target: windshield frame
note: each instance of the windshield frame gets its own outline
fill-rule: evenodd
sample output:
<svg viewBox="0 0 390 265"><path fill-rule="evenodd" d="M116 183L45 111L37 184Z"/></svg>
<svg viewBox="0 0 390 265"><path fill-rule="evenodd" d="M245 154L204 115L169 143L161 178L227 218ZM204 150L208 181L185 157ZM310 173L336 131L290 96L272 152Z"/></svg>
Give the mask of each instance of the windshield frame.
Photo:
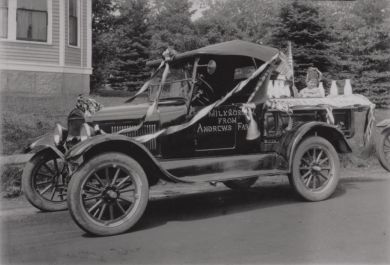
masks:
<svg viewBox="0 0 390 265"><path fill-rule="evenodd" d="M180 97L185 100L187 107L191 101L196 73L196 64L199 60L199 58L195 58L194 60L188 61L185 63L181 62L180 64L174 64L173 66L171 62L167 62L165 67L159 67L153 71L150 77L144 84L149 83L147 88L144 93L141 94L147 93L149 95L147 97L149 101L160 101L163 87L166 84L186 81L189 83L189 87L188 92L186 97ZM174 80L170 82L166 82L166 81L170 74L170 70L174 68L175 69L180 69L184 71L185 78ZM152 86L157 86L157 92L161 92L152 99ZM162 76L159 82L152 84L152 80L162 73ZM192 65L192 73L186 68L186 64ZM168 100L176 98L180 98L178 97L167 97L162 100ZM166 68L167 66L169 70L167 72Z"/></svg>

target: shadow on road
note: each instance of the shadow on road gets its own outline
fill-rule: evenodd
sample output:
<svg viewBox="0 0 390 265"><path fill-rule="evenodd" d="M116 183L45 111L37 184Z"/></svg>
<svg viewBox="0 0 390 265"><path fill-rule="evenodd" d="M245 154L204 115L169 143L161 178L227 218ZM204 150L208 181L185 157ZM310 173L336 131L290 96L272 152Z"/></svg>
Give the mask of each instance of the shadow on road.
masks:
<svg viewBox="0 0 390 265"><path fill-rule="evenodd" d="M265 187L261 186L255 187L245 191L240 191L226 190L218 192L212 192L196 194L180 197L164 199L150 202L143 216L136 226L129 231L138 231L164 225L171 221L190 221L199 219L203 219L249 211L262 209L270 207L275 207L288 204L305 203L294 191L289 185L282 185ZM345 193L345 189L339 189L335 192L334 197L338 197Z"/></svg>
<svg viewBox="0 0 390 265"><path fill-rule="evenodd" d="M135 226L126 233L139 231L165 225L169 222L174 221L189 221L209 218L264 208L296 203L299 202L299 197L297 197L292 188L288 185L281 185L268 187L258 186L245 191L224 190L220 191L211 191L181 196L150 201L143 216ZM83 237L95 237L87 233Z"/></svg>
<svg viewBox="0 0 390 265"><path fill-rule="evenodd" d="M301 199L288 184L280 184L282 185L262 186L257 186L246 191L240 191L228 190L203 192L189 195L179 196L150 201L146 210L143 216L140 220L128 233L139 231L165 225L169 222L174 221L189 221L209 218L261 209L289 204L308 203ZM357 189L356 183L363 182L371 182L386 181L386 179L379 179L375 178L371 179L363 178L346 178L341 180L336 190L331 199L343 196L351 189ZM84 234L86 238L92 235Z"/></svg>

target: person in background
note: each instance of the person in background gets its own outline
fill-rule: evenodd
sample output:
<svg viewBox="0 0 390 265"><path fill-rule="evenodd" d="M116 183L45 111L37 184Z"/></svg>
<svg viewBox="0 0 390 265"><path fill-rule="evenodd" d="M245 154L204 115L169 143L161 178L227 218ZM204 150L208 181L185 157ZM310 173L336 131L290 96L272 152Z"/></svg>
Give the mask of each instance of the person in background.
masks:
<svg viewBox="0 0 390 265"><path fill-rule="evenodd" d="M316 68L315 67L311 67L307 70L306 83L307 87L306 87L299 92L298 97L308 97L313 98L324 97L325 95L324 90L319 87L320 81L322 77L322 73Z"/></svg>

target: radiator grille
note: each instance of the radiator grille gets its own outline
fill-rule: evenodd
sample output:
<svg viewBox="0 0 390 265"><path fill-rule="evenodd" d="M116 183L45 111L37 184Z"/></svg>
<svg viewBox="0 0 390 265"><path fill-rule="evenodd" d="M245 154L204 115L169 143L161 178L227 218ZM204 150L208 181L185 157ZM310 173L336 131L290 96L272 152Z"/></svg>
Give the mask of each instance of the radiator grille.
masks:
<svg viewBox="0 0 390 265"><path fill-rule="evenodd" d="M138 130L127 133L123 134L130 137L133 137L145 135L155 133L157 128L156 124L145 124ZM137 127L135 125L127 124L122 124L120 125L111 125L110 127L110 131L111 133L115 133L125 129ZM156 150L157 148L157 143L156 139L153 139L143 144L150 150Z"/></svg>

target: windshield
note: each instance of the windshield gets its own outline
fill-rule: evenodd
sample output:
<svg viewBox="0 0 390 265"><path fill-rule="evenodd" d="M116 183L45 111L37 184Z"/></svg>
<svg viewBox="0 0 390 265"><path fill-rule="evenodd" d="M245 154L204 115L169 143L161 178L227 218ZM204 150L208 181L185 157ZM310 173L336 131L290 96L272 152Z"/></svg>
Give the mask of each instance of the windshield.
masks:
<svg viewBox="0 0 390 265"><path fill-rule="evenodd" d="M172 98L182 98L187 99L189 98L191 77L189 73L190 71L184 68L170 67L167 77L162 87L161 95L160 96L160 100ZM164 69L162 68L156 76L151 80L150 91L149 95L151 100L154 100L157 94L158 89L161 82L162 76Z"/></svg>

